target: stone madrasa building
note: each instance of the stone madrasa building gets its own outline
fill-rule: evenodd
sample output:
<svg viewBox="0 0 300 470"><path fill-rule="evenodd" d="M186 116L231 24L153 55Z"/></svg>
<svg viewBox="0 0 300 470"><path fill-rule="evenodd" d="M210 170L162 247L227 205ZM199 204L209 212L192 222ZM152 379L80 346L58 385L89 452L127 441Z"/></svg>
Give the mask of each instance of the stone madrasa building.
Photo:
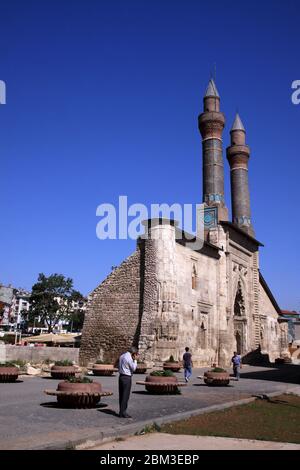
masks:
<svg viewBox="0 0 300 470"><path fill-rule="evenodd" d="M205 240L203 247L198 250L190 249L182 231L178 229L174 220L160 219L144 222L149 238L138 240L136 251L109 275L90 295L83 330L80 357L82 365L100 358L105 361L115 360L130 344L139 347L141 358L151 365L158 365L172 354L175 359L181 359L185 347L189 346L193 355L194 365L210 365L214 363L228 367L234 350L245 356L251 356L256 350L268 355L271 361L287 354L287 323L279 318L280 309L259 270L259 249L262 245L255 237L250 210L250 200L248 184L248 165L250 150L246 143L246 132L238 114L230 131L231 144L226 151L231 173L232 223L228 218L228 211L224 197L224 172L222 150L222 135L225 123L225 116L220 110L220 99L215 83L211 78L204 97L204 111L199 117L199 129L202 137L203 153L203 189Z"/></svg>

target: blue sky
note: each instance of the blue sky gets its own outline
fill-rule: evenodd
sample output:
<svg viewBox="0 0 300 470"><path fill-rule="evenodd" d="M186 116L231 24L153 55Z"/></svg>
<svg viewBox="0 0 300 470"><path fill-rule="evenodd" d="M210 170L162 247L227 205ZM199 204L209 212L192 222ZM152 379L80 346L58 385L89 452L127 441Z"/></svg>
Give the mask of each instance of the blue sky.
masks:
<svg viewBox="0 0 300 470"><path fill-rule="evenodd" d="M261 270L282 308L299 309L299 170L300 107L291 103L291 82L300 78L299 61L300 36L297 0L242 1L160 0L119 1L113 0L2 0L0 10L0 78L7 84L7 105L0 105L1 243L1 283L30 288L41 271L48 275L57 271L73 278L76 288L87 294L118 264L135 249L133 240L101 241L96 238L96 207L103 202L116 203L119 195L127 195L129 203L191 203L202 202L201 143L196 117L202 110L202 99L213 65L217 64L216 81L227 123L224 133L224 148L229 144L229 131L237 107L246 128L248 143L251 147L250 180L252 215L257 238L266 245L261 250ZM226 200L230 207L229 174L227 160L225 164Z"/></svg>

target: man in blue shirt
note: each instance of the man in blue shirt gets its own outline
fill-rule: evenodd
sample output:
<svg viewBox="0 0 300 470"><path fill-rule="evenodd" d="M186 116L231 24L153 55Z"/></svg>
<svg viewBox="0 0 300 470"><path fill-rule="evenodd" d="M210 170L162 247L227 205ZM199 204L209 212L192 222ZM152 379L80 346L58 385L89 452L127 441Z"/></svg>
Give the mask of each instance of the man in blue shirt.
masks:
<svg viewBox="0 0 300 470"><path fill-rule="evenodd" d="M233 365L233 369L234 377L237 379L235 380L239 380L240 376L240 368L242 367L241 362L241 356L236 353L238 352L234 352L234 354L231 360L231 361Z"/></svg>
<svg viewBox="0 0 300 470"><path fill-rule="evenodd" d="M130 347L125 353L120 356L119 361L119 375L119 404L120 408L119 417L124 418L130 418L132 417L126 413L131 389L132 377L133 374L136 369L137 365L138 350L134 347Z"/></svg>
<svg viewBox="0 0 300 470"><path fill-rule="evenodd" d="M184 372L185 382L188 382L192 374L192 364L193 366L192 360L192 356L190 352L189 351L189 347L187 347L185 348L185 352L183 355L183 362Z"/></svg>

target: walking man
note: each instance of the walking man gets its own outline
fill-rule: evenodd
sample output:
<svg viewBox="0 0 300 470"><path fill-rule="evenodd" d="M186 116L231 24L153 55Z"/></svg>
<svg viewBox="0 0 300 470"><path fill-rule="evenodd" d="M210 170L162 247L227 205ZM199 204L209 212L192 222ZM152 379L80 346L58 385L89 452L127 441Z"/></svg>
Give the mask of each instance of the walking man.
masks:
<svg viewBox="0 0 300 470"><path fill-rule="evenodd" d="M192 356L190 352L189 351L189 347L187 347L185 348L185 352L183 355L183 362L184 374L185 382L188 382L192 374L192 367L193 365L192 360Z"/></svg>
<svg viewBox="0 0 300 470"><path fill-rule="evenodd" d="M131 389L133 372L136 370L137 364L138 350L134 347L130 347L128 351L121 355L119 359L119 367L118 365L119 373L119 408L120 406L119 415L120 418L132 418L126 413Z"/></svg>
<svg viewBox="0 0 300 470"><path fill-rule="evenodd" d="M233 373L236 380L239 380L240 376L240 368L242 367L241 360L241 356L236 353L238 352L234 352L234 354L231 360L231 361L233 365Z"/></svg>

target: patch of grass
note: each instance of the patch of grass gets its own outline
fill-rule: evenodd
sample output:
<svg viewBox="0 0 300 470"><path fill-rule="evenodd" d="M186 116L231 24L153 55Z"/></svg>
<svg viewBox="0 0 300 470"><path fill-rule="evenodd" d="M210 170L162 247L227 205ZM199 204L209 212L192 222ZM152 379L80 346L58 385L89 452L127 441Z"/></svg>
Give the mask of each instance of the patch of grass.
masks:
<svg viewBox="0 0 300 470"><path fill-rule="evenodd" d="M261 440L283 442L288 442L300 444L300 396L285 394L275 398L265 399L264 400L258 399L251 403L245 405L237 406L221 411L214 412L192 417L186 420L180 421L162 426L161 431L166 433L211 436L215 436Z"/></svg>
<svg viewBox="0 0 300 470"><path fill-rule="evenodd" d="M149 425L146 425L142 430L136 433L136 435L142 435L152 433L161 432L161 426L160 426L155 422Z"/></svg>
<svg viewBox="0 0 300 470"><path fill-rule="evenodd" d="M84 383L88 384L93 382L92 380L86 377L75 377L71 376L66 379L67 382L74 383Z"/></svg>
<svg viewBox="0 0 300 470"><path fill-rule="evenodd" d="M13 360L12 362L16 365L20 367L21 368L25 367L26 363L26 361L22 360Z"/></svg>
<svg viewBox="0 0 300 470"><path fill-rule="evenodd" d="M55 361L55 365L58 366L73 366L73 362L69 360L61 360L59 361Z"/></svg>
<svg viewBox="0 0 300 470"><path fill-rule="evenodd" d="M163 377L170 377L174 376L174 374L171 370L167 370L161 371L155 370L157 371L153 371L149 374L152 376Z"/></svg>
<svg viewBox="0 0 300 470"><path fill-rule="evenodd" d="M74 450L76 449L75 445L71 442L68 442L66 445L65 450Z"/></svg>

